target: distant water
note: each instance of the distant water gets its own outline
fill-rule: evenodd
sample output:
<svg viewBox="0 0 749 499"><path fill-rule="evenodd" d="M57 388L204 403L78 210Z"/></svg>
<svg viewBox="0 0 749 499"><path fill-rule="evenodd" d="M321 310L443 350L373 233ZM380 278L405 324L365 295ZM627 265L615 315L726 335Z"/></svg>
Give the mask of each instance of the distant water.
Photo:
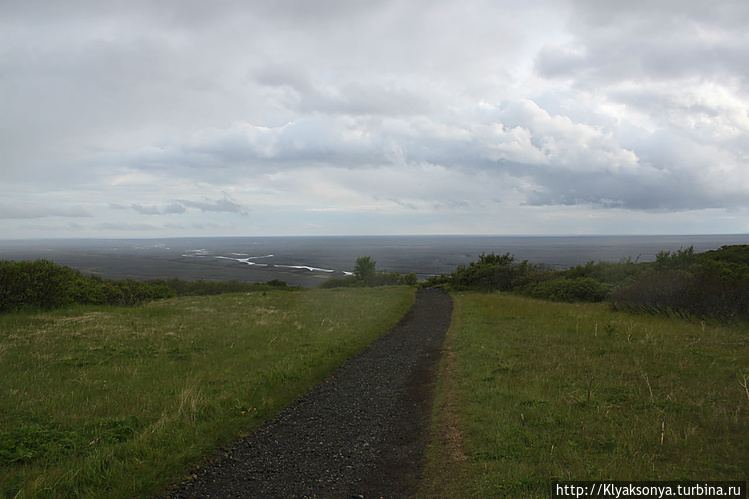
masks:
<svg viewBox="0 0 749 499"><path fill-rule="evenodd" d="M46 259L104 277L141 279L177 277L188 279L265 281L277 278L291 283L311 287L330 277L341 277L352 271L357 257L367 255L376 260L378 270L416 273L421 278L452 272L459 265L475 261L481 253L513 254L517 261L527 260L533 263L544 263L558 269L567 268L593 260L615 262L630 257L641 262L653 261L660 250L673 251L691 246L698 252L717 249L724 245L749 244L749 234L736 235L652 236L343 236L317 237L259 237L136 239L86 239L11 241L0 241L0 259L21 260Z"/></svg>

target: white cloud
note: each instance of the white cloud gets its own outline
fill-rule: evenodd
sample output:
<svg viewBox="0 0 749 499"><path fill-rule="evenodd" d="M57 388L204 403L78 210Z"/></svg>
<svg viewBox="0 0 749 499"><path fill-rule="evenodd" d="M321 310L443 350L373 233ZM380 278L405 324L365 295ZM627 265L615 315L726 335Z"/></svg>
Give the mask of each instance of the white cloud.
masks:
<svg viewBox="0 0 749 499"><path fill-rule="evenodd" d="M136 212L143 215L179 215L184 213L190 208L196 209L204 212L246 214L247 210L240 204L225 195L222 199L213 200L205 198L199 201L185 199L172 201L162 206L133 203L130 208ZM116 204L110 204L110 208L117 210L129 209L127 207Z"/></svg>
<svg viewBox="0 0 749 499"><path fill-rule="evenodd" d="M370 226L393 232L447 230L544 232L633 230L640 225L652 232L713 231L710 223L690 225L688 214L746 210L749 197L749 62L748 6L744 0L598 2L591 0L386 2L285 1L275 2L147 2L137 1L84 5L44 1L13 3L0 7L0 121L1 231L28 235L36 229L22 221L53 216L66 220L71 234L134 234L159 230L177 235L296 230L361 233L356 216L366 217ZM742 232L747 224L738 216L720 226ZM590 225L590 210L616 224ZM496 225L497 211L514 216L512 224ZM660 215L671 213L678 228Z"/></svg>
<svg viewBox="0 0 749 499"><path fill-rule="evenodd" d="M58 207L42 204L23 202L24 203L12 204L0 203L0 219L31 219L53 217L80 218L92 217L91 213L83 207L79 205L73 205Z"/></svg>

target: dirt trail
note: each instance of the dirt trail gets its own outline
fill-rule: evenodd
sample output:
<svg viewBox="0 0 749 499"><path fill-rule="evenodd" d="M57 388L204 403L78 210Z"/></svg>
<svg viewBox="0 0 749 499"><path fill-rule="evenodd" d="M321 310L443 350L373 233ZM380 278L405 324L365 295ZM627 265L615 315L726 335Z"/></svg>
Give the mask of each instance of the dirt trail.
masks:
<svg viewBox="0 0 749 499"><path fill-rule="evenodd" d="M235 445L210 466L204 468L191 480L170 491L168 498L204 497L311 498L398 498L413 496L419 484L424 453L427 444L434 385L444 336L449 326L452 309L452 299L440 290L419 290L412 308L398 325L340 368L323 383L287 407L278 417Z"/></svg>

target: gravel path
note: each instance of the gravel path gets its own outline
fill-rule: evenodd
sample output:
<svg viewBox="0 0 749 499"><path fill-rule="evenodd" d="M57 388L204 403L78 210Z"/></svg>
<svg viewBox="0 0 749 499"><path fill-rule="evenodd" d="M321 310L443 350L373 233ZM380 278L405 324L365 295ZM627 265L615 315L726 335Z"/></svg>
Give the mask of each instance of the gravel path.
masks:
<svg viewBox="0 0 749 499"><path fill-rule="evenodd" d="M450 322L452 303L450 296L439 290L419 290L412 308L398 325L340 368L327 380L290 405L276 418L237 444L187 482L169 492L168 498L202 497L315 498L398 498L414 496L419 483L422 459L427 442L434 383L444 336Z"/></svg>

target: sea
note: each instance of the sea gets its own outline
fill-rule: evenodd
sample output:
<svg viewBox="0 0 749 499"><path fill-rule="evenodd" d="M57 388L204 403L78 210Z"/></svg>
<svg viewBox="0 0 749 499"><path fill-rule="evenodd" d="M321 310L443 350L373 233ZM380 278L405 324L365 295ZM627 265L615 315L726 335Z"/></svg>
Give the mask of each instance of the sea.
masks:
<svg viewBox="0 0 749 499"><path fill-rule="evenodd" d="M358 256L369 256L376 261L378 271L414 273L421 279L452 272L459 265L467 265L483 253L512 254L517 261L527 260L536 264L542 263L556 269L564 269L591 261L617 262L628 258L641 262L653 261L660 251L674 251L692 246L698 252L717 249L724 245L749 244L749 234L728 235L560 236L461 236L447 235L421 236L307 236L285 237L201 237L191 238L0 240L0 260L33 260L42 258L105 278L142 280L174 277L189 280L223 280L234 279L247 282L265 282L276 278L292 285L315 287L328 278L350 276Z"/></svg>

